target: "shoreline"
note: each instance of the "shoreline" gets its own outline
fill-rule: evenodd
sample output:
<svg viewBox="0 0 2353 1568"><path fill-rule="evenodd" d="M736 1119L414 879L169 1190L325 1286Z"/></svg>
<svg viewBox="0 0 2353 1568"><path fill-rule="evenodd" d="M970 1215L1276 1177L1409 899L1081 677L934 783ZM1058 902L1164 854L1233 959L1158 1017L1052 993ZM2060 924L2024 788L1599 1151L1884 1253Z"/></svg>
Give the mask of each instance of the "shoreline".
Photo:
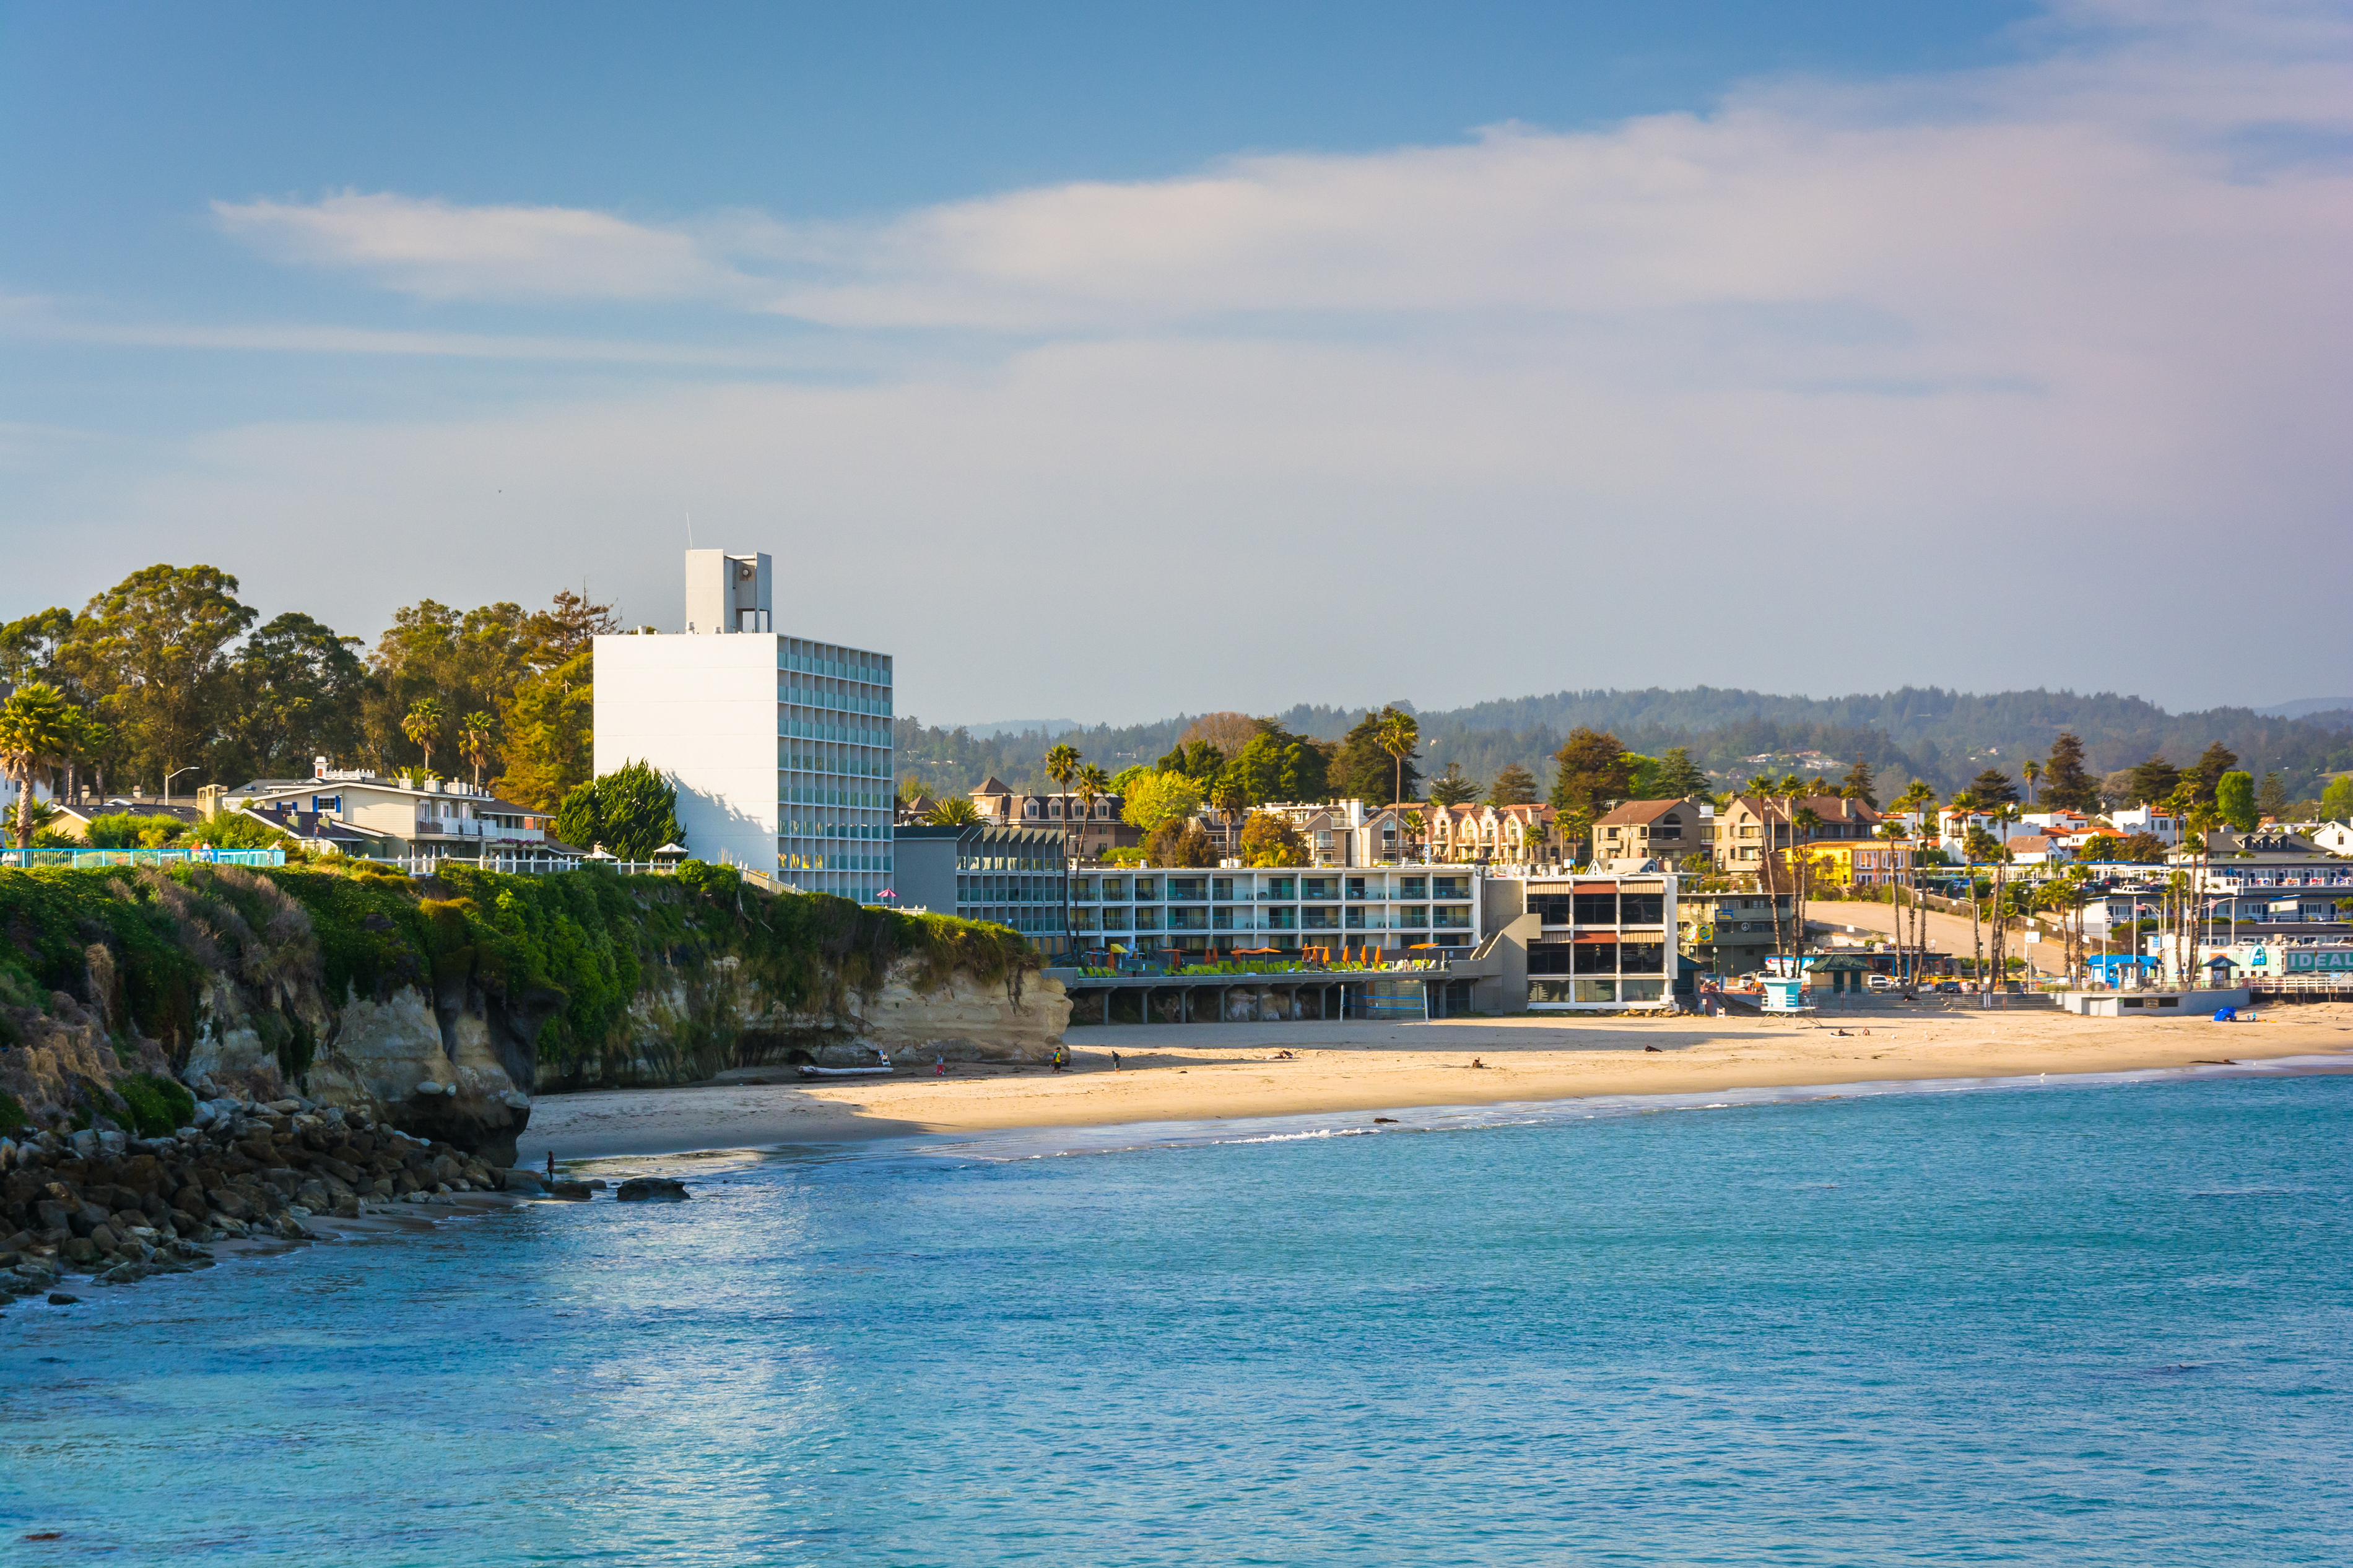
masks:
<svg viewBox="0 0 2353 1568"><path fill-rule="evenodd" d="M776 1080L588 1091L537 1099L520 1163L534 1165L551 1148L559 1161L579 1162L1019 1130L1228 1121L1642 1096L2158 1070L2306 1057L2339 1058L2353 1069L2353 1005L2306 1004L2260 1011L2258 1022L2218 1026L2207 1019L2101 1020L2058 1014L1931 1011L1773 1019L1512 1017L1402 1024L1360 1022L1091 1027L1069 1037L1071 1069L956 1066L943 1079L905 1053L902 1077L804 1086L776 1068Z"/></svg>

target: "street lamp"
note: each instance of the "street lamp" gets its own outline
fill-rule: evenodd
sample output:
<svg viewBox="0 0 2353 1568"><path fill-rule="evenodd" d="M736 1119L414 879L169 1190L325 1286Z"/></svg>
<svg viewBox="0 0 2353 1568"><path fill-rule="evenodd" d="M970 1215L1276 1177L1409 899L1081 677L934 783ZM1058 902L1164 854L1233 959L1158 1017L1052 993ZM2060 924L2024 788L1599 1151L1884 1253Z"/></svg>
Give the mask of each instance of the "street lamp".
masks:
<svg viewBox="0 0 2353 1568"><path fill-rule="evenodd" d="M197 770L198 765L191 764L167 773L164 780L164 804L167 808L171 803L171 788L172 781L182 773Z"/></svg>

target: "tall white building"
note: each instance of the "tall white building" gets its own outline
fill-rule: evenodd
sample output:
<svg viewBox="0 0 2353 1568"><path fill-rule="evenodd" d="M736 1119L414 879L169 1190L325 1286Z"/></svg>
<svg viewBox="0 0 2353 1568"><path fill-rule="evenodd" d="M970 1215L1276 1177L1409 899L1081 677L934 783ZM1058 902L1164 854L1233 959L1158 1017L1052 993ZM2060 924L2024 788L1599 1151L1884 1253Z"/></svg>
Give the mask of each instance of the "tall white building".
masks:
<svg viewBox="0 0 2353 1568"><path fill-rule="evenodd" d="M892 884L894 779L892 730L892 660L885 655L776 633L773 628L770 556L687 552L686 635L620 635L595 639L594 768L599 775L640 759L677 784L679 819L695 857L770 871L788 885L870 901Z"/></svg>

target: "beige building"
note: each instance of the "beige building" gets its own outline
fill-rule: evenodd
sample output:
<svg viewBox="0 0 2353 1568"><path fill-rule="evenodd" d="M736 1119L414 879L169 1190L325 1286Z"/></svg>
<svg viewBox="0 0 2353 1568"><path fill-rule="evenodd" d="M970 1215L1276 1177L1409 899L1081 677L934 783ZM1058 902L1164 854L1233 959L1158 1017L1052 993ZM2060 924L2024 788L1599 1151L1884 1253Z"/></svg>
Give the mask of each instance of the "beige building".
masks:
<svg viewBox="0 0 2353 1568"><path fill-rule="evenodd" d="M1098 795L1090 802L1072 793L1029 794L1014 791L992 774L968 793L985 825L996 827L1051 828L1067 829L1072 856L1081 860L1098 860L1106 849L1141 845L1142 834L1120 818L1124 798L1118 795Z"/></svg>
<svg viewBox="0 0 2353 1568"><path fill-rule="evenodd" d="M1713 859L1719 873L1758 874L1776 855L1784 855L1795 846L1873 838L1884 817L1861 801L1829 795L1765 799L1736 795L1715 818ZM1810 810L1814 819L1810 825L1805 819Z"/></svg>
<svg viewBox="0 0 2353 1568"><path fill-rule="evenodd" d="M1506 864L1548 863L1560 858L1555 808L1547 805L1528 804L1497 806L1479 802L1449 806L1425 803L1420 808L1431 861L1458 862L1483 861Z"/></svg>
<svg viewBox="0 0 2353 1568"><path fill-rule="evenodd" d="M1715 822L1710 803L1687 798L1626 802L1596 820L1592 831L1592 859L1598 864L1623 858L1655 858L1672 861L1693 854L1713 854Z"/></svg>

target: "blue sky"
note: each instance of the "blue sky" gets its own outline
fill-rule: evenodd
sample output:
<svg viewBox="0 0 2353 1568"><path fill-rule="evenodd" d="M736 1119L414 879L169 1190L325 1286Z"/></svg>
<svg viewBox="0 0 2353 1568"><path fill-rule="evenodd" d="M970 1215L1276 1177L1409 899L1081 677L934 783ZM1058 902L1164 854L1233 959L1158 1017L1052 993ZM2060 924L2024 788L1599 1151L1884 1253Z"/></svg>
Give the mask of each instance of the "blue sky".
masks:
<svg viewBox="0 0 2353 1568"><path fill-rule="evenodd" d="M1914 681L2116 687L2178 704L2306 695L2295 660L2218 660L2199 640L2136 631L2212 609L2216 555L2295 561L2260 596L2337 647L2347 631L2346 275L2353 87L2345 6L2088 1L2061 5L1198 6L1160 17L1101 7L691 8L0 7L0 615L82 599L148 560L209 560L268 611L299 606L370 638L400 602L539 598L583 576L637 619L674 626L687 513L702 543L770 550L786 564L780 620L899 654L905 710L970 721L1050 710L1086 718L1402 696L1429 706L1562 686L1710 683L1821 692Z"/></svg>

